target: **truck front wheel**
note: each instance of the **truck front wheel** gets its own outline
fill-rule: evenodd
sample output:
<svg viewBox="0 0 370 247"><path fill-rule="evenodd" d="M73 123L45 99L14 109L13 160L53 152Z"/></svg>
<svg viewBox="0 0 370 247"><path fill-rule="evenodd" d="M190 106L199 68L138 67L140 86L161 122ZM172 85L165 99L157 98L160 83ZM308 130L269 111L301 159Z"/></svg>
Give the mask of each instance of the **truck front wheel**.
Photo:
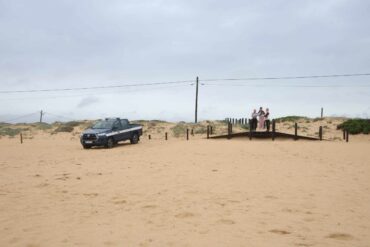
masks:
<svg viewBox="0 0 370 247"><path fill-rule="evenodd" d="M109 138L107 141L106 145L104 146L107 148L112 148L114 146L114 142L113 138Z"/></svg>
<svg viewBox="0 0 370 247"><path fill-rule="evenodd" d="M139 137L137 133L135 133L131 136L133 137L130 139L131 144L137 144L139 140Z"/></svg>
<svg viewBox="0 0 370 247"><path fill-rule="evenodd" d="M90 149L92 147L89 145L83 144L83 148L86 149Z"/></svg>

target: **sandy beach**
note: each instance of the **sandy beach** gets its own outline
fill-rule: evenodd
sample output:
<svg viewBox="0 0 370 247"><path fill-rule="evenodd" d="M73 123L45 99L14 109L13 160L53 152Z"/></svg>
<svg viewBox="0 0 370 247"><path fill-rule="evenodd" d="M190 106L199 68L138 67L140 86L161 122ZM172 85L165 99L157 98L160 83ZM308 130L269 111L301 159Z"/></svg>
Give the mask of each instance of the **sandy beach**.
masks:
<svg viewBox="0 0 370 247"><path fill-rule="evenodd" d="M76 136L64 133L56 135L39 134L21 144L17 138L0 138L0 246L26 246L30 247L53 246L370 246L370 143L367 137L353 137L349 143L341 141L263 141L242 139L222 140L191 139L149 140L143 137L138 145L122 144L112 149L101 149L83 150Z"/></svg>

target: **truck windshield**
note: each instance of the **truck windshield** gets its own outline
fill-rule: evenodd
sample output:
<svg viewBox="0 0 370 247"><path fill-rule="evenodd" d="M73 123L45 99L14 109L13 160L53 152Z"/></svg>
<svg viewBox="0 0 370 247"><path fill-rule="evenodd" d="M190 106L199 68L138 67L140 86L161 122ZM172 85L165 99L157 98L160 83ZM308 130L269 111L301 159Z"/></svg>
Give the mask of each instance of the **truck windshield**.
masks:
<svg viewBox="0 0 370 247"><path fill-rule="evenodd" d="M92 129L111 129L113 125L114 121L99 121L93 125Z"/></svg>

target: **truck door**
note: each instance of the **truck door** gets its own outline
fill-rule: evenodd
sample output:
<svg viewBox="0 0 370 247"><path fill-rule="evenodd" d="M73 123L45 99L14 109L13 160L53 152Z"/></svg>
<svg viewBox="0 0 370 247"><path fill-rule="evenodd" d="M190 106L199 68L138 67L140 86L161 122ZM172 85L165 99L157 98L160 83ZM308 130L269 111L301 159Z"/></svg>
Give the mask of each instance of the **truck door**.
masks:
<svg viewBox="0 0 370 247"><path fill-rule="evenodd" d="M122 136L123 140L127 140L131 138L131 134L130 129L129 131L130 126L127 120L126 119L122 119L120 120L122 128L122 133L123 131Z"/></svg>
<svg viewBox="0 0 370 247"><path fill-rule="evenodd" d="M117 120L113 123L112 130L114 134L113 136L116 141L122 141L123 139L123 133L119 133L122 131L122 127L120 122L121 121Z"/></svg>

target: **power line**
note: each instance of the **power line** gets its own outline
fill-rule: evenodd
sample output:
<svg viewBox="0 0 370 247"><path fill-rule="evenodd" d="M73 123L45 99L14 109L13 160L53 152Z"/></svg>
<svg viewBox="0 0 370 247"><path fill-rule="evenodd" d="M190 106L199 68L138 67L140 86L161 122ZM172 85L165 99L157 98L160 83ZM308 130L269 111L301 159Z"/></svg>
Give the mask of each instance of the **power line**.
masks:
<svg viewBox="0 0 370 247"><path fill-rule="evenodd" d="M275 85L277 84L271 85L251 84L237 84L229 83L225 84L219 83L205 83L201 85L210 86L222 86L237 87L241 86L242 87L284 87L303 88L339 88L354 87L365 88L370 87L370 85L304 85L300 84L292 85Z"/></svg>
<svg viewBox="0 0 370 247"><path fill-rule="evenodd" d="M144 88L138 89L140 88L121 90L117 90L109 92L90 93L82 94L63 95L45 96L29 97L25 97L19 98L21 97L13 98L1 98L0 101L15 100L37 99L37 100L42 99L46 99L67 98L79 97L90 96L99 96L103 95L127 93L135 92L152 91L162 89L168 89L178 87L182 87L192 85L190 84L184 84L182 85L173 85L158 87L158 86L150 88Z"/></svg>
<svg viewBox="0 0 370 247"><path fill-rule="evenodd" d="M171 81L167 82L147 83L137 83L117 85L102 86L86 87L67 88L51 89L44 89L24 90L12 90L0 91L1 94L20 93L29 93L44 92L48 92L69 91L85 90L102 89L122 88L127 87L134 87L162 85L176 84L193 82L193 80L186 80L184 81Z"/></svg>
<svg viewBox="0 0 370 247"><path fill-rule="evenodd" d="M146 83L133 83L117 85L102 86L86 87L66 88L46 89L21 90L8 90L0 91L0 94L27 93L48 92L73 91L76 91L100 89L109 89L131 87L137 87L152 86L161 85L178 84L185 83L194 82L194 80L184 80L180 81L170 81L166 82ZM217 81L246 81L269 80L280 80L303 79L307 79L328 78L349 77L370 76L370 73L363 73L359 74L343 74L321 75L295 76L271 77L260 77L238 78L234 78L212 79L206 79L200 80L203 82L212 81L216 82Z"/></svg>
<svg viewBox="0 0 370 247"><path fill-rule="evenodd" d="M6 123L12 122L16 120L21 119L26 117L31 116L35 114L39 114L39 112L36 112L32 113L24 115L11 119L3 121L0 121Z"/></svg>
<svg viewBox="0 0 370 247"><path fill-rule="evenodd" d="M203 79L200 81L241 81L246 80L244 81L263 80L281 80L300 79L304 79L327 78L346 77L353 77L366 76L370 76L370 73L363 73L359 74L342 74L322 75L317 75L297 76L293 76L273 77L259 77L239 78L234 78L214 79Z"/></svg>
<svg viewBox="0 0 370 247"><path fill-rule="evenodd" d="M56 117L68 120L74 120L71 118L67 117L55 114L48 112L44 112L44 114L46 114Z"/></svg>

